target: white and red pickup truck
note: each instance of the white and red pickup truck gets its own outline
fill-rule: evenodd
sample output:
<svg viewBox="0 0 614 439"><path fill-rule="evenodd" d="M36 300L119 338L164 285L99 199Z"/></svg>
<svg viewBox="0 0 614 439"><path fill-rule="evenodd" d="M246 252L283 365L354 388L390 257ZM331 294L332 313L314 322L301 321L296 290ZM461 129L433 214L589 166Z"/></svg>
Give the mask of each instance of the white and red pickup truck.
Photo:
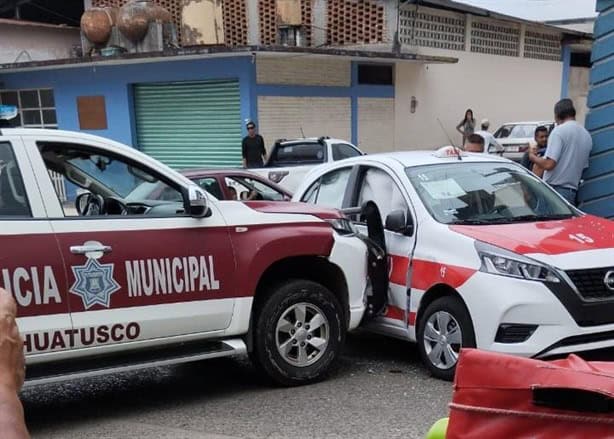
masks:
<svg viewBox="0 0 614 439"><path fill-rule="evenodd" d="M344 140L327 137L314 138L282 139L276 141L263 168L249 169L253 172L267 178L290 192L294 192L302 182L304 178L314 167L326 163L330 163L345 159L365 155L357 147Z"/></svg>
<svg viewBox="0 0 614 439"><path fill-rule="evenodd" d="M358 326L365 310L365 291L367 287L367 248L354 233L350 223L336 210L292 203L218 201L175 171L132 148L95 136L56 130L2 129L0 133L0 285L11 292L18 305L18 323L24 339L27 362L27 384L33 385L118 371L248 353L257 366L278 384L289 385L306 383L323 377L339 355L346 331ZM139 184L164 183L166 192L178 195L156 200L126 198ZM65 191L81 192L74 202L66 202Z"/></svg>

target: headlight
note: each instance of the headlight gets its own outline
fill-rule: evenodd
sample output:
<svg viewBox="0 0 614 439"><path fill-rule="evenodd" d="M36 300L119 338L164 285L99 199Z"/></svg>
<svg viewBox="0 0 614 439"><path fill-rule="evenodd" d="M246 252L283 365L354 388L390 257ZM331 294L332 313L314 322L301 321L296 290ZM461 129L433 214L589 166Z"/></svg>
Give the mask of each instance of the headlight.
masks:
<svg viewBox="0 0 614 439"><path fill-rule="evenodd" d="M492 245L476 241L475 246L482 263L480 271L492 274L537 281L559 283L560 279L555 270L548 266L532 259Z"/></svg>
<svg viewBox="0 0 614 439"><path fill-rule="evenodd" d="M357 231L353 223L349 219L345 218L338 218L334 219L328 219L327 221L332 227L336 232L342 235L349 235L357 233Z"/></svg>

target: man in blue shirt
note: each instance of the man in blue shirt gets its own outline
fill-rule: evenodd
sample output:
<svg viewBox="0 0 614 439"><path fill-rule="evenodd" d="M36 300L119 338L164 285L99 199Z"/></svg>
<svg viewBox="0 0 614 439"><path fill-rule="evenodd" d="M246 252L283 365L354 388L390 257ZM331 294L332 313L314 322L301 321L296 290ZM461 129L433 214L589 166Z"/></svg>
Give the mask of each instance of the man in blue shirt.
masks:
<svg viewBox="0 0 614 439"><path fill-rule="evenodd" d="M592 148L592 139L588 131L575 120L576 112L571 99L562 99L555 105L554 112L557 125L552 131L548 139L547 149L543 158L532 152L528 153L530 161L545 170L543 179L571 204L576 205L576 195L583 171L588 165L589 156Z"/></svg>

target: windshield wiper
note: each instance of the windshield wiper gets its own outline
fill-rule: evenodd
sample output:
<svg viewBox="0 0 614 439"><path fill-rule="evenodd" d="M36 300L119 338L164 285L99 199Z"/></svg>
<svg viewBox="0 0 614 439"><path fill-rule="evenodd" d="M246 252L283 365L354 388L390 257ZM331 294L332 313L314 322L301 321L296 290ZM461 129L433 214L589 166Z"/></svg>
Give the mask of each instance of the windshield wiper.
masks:
<svg viewBox="0 0 614 439"><path fill-rule="evenodd" d="M470 219L466 219L462 220L455 220L448 224L455 225L486 225L493 224L492 220Z"/></svg>
<svg viewBox="0 0 614 439"><path fill-rule="evenodd" d="M574 217L575 215L571 213L566 214L535 214L523 215L515 217L510 218L506 219L510 222L514 222L547 221L567 219Z"/></svg>

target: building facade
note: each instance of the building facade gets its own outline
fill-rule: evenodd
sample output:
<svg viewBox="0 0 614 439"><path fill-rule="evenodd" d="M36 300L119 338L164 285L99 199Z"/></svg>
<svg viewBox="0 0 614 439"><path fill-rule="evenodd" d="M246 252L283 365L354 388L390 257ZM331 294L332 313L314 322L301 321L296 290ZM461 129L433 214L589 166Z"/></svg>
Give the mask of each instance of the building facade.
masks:
<svg viewBox="0 0 614 439"><path fill-rule="evenodd" d="M565 63L565 41L580 34L508 17L449 1L343 0L297 0L294 25L280 26L276 0L239 0L184 2L177 0L159 0L171 13L184 47L196 42L197 46L169 50L153 54L137 54L61 60L45 63L28 62L0 66L0 103L19 103L22 125L89 131L134 146L176 167L202 166L231 166L240 164L240 143L246 119L255 120L268 145L278 138L327 135L348 139L368 152L432 148L461 140L454 130L467 108L473 109L477 119L488 118L493 129L504 122L552 118L552 105L569 87L569 62ZM209 8L210 13L186 27L182 6ZM119 6L126 0L92 0L92 6ZM219 32L206 33L194 31L208 26L213 18Z"/></svg>
<svg viewBox="0 0 614 439"><path fill-rule="evenodd" d="M584 173L584 182L579 191L580 206L584 211L609 218L614 218L614 108L612 104L614 100L614 38L611 33L614 28L614 2L610 0L597 0L597 9L599 13L595 26L595 42L592 54L593 65L590 75L590 92L588 98L589 113L586 120L586 128L591 132L593 139L593 147L591 155L589 168Z"/></svg>

